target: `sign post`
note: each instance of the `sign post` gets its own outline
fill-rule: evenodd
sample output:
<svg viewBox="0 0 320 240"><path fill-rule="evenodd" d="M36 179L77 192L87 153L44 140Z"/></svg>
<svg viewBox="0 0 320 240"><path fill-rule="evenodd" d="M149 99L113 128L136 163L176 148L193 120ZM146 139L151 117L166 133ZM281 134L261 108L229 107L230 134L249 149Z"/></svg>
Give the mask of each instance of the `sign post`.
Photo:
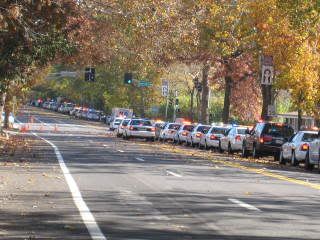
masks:
<svg viewBox="0 0 320 240"><path fill-rule="evenodd" d="M162 96L166 98L166 104L165 117L166 121L168 117L168 109L169 103L168 99L169 95L169 81L167 80L163 80L162 83Z"/></svg>

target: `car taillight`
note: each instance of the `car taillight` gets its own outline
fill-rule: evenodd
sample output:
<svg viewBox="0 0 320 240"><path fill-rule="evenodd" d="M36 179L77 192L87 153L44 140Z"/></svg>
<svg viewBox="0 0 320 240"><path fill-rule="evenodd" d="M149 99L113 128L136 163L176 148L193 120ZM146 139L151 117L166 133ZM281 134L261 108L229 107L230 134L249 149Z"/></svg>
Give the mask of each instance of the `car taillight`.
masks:
<svg viewBox="0 0 320 240"><path fill-rule="evenodd" d="M309 147L309 144L305 143L301 145L300 150L303 151L308 151Z"/></svg>
<svg viewBox="0 0 320 240"><path fill-rule="evenodd" d="M124 129L124 126L121 126L121 129Z"/></svg>
<svg viewBox="0 0 320 240"><path fill-rule="evenodd" d="M272 140L272 136L266 135L262 136L264 137L260 137L260 141L259 139L260 143L271 142Z"/></svg>
<svg viewBox="0 0 320 240"><path fill-rule="evenodd" d="M201 133L197 133L196 136L198 138L200 138L202 134Z"/></svg>
<svg viewBox="0 0 320 240"><path fill-rule="evenodd" d="M218 137L214 135L211 135L210 138L210 140L218 140Z"/></svg>
<svg viewBox="0 0 320 240"><path fill-rule="evenodd" d="M155 128L151 128L151 131L154 132L155 132Z"/></svg>
<svg viewBox="0 0 320 240"><path fill-rule="evenodd" d="M239 135L238 134L235 138L236 141L241 141L241 136Z"/></svg>
<svg viewBox="0 0 320 240"><path fill-rule="evenodd" d="M183 131L182 136L187 136L188 134L188 132L184 132Z"/></svg>
<svg viewBox="0 0 320 240"><path fill-rule="evenodd" d="M133 126L130 126L129 130L133 130Z"/></svg>

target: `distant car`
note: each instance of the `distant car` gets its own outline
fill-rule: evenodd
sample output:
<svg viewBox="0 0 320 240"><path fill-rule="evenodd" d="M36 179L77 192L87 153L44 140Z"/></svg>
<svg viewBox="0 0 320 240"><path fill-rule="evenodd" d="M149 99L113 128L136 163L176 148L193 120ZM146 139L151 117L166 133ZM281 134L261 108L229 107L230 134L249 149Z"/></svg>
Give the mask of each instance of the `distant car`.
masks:
<svg viewBox="0 0 320 240"><path fill-rule="evenodd" d="M194 127L192 132L187 136L187 145L191 145L193 147L198 146L200 143L201 138L206 134L211 127L210 125L204 125L200 124L195 127Z"/></svg>
<svg viewBox="0 0 320 240"><path fill-rule="evenodd" d="M75 116L76 114L76 112L78 112L80 108L78 107L74 107L71 111L70 109L69 115L71 116Z"/></svg>
<svg viewBox="0 0 320 240"><path fill-rule="evenodd" d="M142 119L130 119L130 120L127 127L124 130L123 134L123 138L129 140L127 139L134 138L143 138L147 140L154 141L155 139L155 128L150 120Z"/></svg>
<svg viewBox="0 0 320 240"><path fill-rule="evenodd" d="M177 131L180 128L181 124L175 123L167 123L160 132L159 139L160 140L165 141L170 140L174 140L174 137Z"/></svg>
<svg viewBox="0 0 320 240"><path fill-rule="evenodd" d="M280 153L282 145L290 139L294 135L294 131L292 127L286 124L270 122L258 122L255 126L251 131L246 131L246 136L243 141L242 152L242 157L248 157L251 152L252 158L257 158L260 156L274 156L275 161L279 160Z"/></svg>
<svg viewBox="0 0 320 240"><path fill-rule="evenodd" d="M89 109L87 113L87 117L85 117L89 120L95 121L99 121L100 119L100 115L99 111L97 111L93 109Z"/></svg>
<svg viewBox="0 0 320 240"><path fill-rule="evenodd" d="M83 110L84 109L80 108L76 110L75 115L76 118L81 118Z"/></svg>
<svg viewBox="0 0 320 240"><path fill-rule="evenodd" d="M219 148L220 152L226 151L230 154L236 151L242 151L243 139L245 138L245 134L247 130L247 127L242 127L234 126L228 130L225 134L225 135L220 138L220 144Z"/></svg>
<svg viewBox="0 0 320 240"><path fill-rule="evenodd" d="M283 144L281 148L279 160L280 164L284 164L289 160L292 165L295 166L299 165L299 163L305 161L309 147L311 142L318 138L318 132L314 131L299 131L296 135L292 136L287 143Z"/></svg>
<svg viewBox="0 0 320 240"><path fill-rule="evenodd" d="M191 124L184 124L180 126L180 127L177 131L174 137L174 142L178 143L179 144L186 143L188 135L192 132L195 126Z"/></svg>
<svg viewBox="0 0 320 240"><path fill-rule="evenodd" d="M117 137L122 137L125 129L126 129L130 121L130 119L123 119L117 129Z"/></svg>
<svg viewBox="0 0 320 240"><path fill-rule="evenodd" d="M122 122L123 118L115 118L110 124L110 129L109 127L110 131L113 131L117 129L121 122Z"/></svg>
<svg viewBox="0 0 320 240"><path fill-rule="evenodd" d="M88 108L83 108L81 112L81 114L80 118L83 119L87 119L87 114L89 110Z"/></svg>
<svg viewBox="0 0 320 240"><path fill-rule="evenodd" d="M231 127L230 125L224 125L220 126L214 125L207 131L207 133L201 136L200 142L201 146L202 146L206 149L211 149L211 148L215 149L219 149L220 143L220 138L224 136L226 133Z"/></svg>

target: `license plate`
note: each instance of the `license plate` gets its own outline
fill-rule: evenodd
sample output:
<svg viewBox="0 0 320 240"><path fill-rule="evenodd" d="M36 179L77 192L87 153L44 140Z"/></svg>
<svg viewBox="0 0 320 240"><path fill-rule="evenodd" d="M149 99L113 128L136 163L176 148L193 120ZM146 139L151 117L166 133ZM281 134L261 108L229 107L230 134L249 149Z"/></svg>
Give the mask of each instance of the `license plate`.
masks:
<svg viewBox="0 0 320 240"><path fill-rule="evenodd" d="M276 140L276 142L275 140L276 144L283 144L283 141L281 140Z"/></svg>

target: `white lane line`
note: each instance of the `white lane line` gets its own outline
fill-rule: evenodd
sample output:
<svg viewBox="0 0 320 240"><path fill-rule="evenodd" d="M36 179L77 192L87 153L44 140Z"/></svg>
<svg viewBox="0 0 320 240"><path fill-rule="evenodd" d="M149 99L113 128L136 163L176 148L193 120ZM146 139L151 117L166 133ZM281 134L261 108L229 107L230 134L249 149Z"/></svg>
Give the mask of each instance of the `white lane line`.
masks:
<svg viewBox="0 0 320 240"><path fill-rule="evenodd" d="M241 201L237 199L229 198L228 200L242 207L246 208L250 210L257 211L261 211L260 209L254 206Z"/></svg>
<svg viewBox="0 0 320 240"><path fill-rule="evenodd" d="M66 165L62 156L58 148L58 147L48 140L42 137L41 137L35 133L33 133L33 134L41 139L46 142L53 147L60 166L62 171L70 190L74 202L78 209L83 221L85 224L90 235L93 240L106 240L106 238L103 234L94 217L84 200L83 201L82 195L75 181Z"/></svg>
<svg viewBox="0 0 320 240"><path fill-rule="evenodd" d="M139 161L143 162L146 161L142 158L136 157L135 159Z"/></svg>
<svg viewBox="0 0 320 240"><path fill-rule="evenodd" d="M124 151L122 150L116 150L119 152L124 153Z"/></svg>
<svg viewBox="0 0 320 240"><path fill-rule="evenodd" d="M103 143L103 147L110 147L108 145L104 144Z"/></svg>
<svg viewBox="0 0 320 240"><path fill-rule="evenodd" d="M183 176L181 175L168 170L166 170L166 173L173 176L181 178Z"/></svg>

